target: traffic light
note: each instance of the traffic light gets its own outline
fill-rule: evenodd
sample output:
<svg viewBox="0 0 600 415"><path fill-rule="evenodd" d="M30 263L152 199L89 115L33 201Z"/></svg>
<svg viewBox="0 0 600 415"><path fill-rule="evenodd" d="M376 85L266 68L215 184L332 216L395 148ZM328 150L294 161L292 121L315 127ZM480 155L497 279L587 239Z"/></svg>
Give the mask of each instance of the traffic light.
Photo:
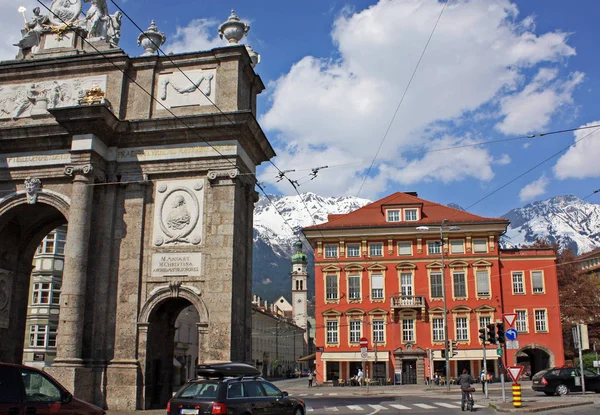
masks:
<svg viewBox="0 0 600 415"><path fill-rule="evenodd" d="M485 343L487 338L486 333L487 332L486 328L480 328L479 331L480 334L479 337L481 340L484 345Z"/></svg>
<svg viewBox="0 0 600 415"><path fill-rule="evenodd" d="M443 350L442 348L441 353L441 357L445 359L446 355L444 348Z"/></svg>
<svg viewBox="0 0 600 415"><path fill-rule="evenodd" d="M491 344L496 344L496 328L495 324L490 324L487 326L488 334L487 332L488 338L488 342Z"/></svg>
<svg viewBox="0 0 600 415"><path fill-rule="evenodd" d="M450 343L449 354L450 352L450 357L456 356L458 353L458 348L457 341L453 340Z"/></svg>
<svg viewBox="0 0 600 415"><path fill-rule="evenodd" d="M504 324L502 323L497 323L497 339L498 343L505 343L505 335Z"/></svg>

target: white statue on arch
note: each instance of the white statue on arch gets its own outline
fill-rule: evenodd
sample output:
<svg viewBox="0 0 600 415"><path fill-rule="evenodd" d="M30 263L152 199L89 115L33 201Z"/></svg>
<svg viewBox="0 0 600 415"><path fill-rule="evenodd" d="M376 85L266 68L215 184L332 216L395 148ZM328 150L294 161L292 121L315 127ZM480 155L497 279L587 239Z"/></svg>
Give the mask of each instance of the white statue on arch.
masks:
<svg viewBox="0 0 600 415"><path fill-rule="evenodd" d="M106 39L110 18L108 14L108 8L105 0L83 0L87 3L91 3L91 7L87 12L85 17L88 34L88 40L93 40Z"/></svg>

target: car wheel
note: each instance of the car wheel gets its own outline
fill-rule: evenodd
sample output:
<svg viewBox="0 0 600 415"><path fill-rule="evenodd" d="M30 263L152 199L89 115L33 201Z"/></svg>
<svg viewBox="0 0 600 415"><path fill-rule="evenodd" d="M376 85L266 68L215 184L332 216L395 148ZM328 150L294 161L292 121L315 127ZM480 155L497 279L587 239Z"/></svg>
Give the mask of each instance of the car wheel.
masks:
<svg viewBox="0 0 600 415"><path fill-rule="evenodd" d="M303 415L303 411L301 407L297 407L294 412L294 415Z"/></svg>
<svg viewBox="0 0 600 415"><path fill-rule="evenodd" d="M560 396L566 395L569 393L569 389L567 385L561 384L559 384L556 388L556 394Z"/></svg>
<svg viewBox="0 0 600 415"><path fill-rule="evenodd" d="M550 396L552 396L556 394L553 392L545 392L544 391L545 395Z"/></svg>

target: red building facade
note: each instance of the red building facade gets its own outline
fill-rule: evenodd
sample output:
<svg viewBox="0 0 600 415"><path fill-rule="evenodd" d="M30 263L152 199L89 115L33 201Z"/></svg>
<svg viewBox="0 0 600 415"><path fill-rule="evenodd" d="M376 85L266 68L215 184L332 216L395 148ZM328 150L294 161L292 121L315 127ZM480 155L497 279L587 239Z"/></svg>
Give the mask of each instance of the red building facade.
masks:
<svg viewBox="0 0 600 415"><path fill-rule="evenodd" d="M328 222L303 229L315 252L316 358L317 379L322 382L346 382L360 367L369 372L367 377L421 384L436 374L445 378L445 361L441 352L444 348L444 293L446 301L449 338L457 343L457 354L451 358L450 378L466 368L475 376L482 370L484 353L478 330L492 323L501 322L504 313L517 313L518 340L503 355L507 365L522 364L529 373L564 362L555 255L552 249L499 250L498 239L508 226L508 220L501 218L485 218L418 198L415 193L396 193L346 215L330 215ZM496 345L486 345L487 370L493 377L499 374ZM365 336L369 341L366 365L361 358L359 340Z"/></svg>

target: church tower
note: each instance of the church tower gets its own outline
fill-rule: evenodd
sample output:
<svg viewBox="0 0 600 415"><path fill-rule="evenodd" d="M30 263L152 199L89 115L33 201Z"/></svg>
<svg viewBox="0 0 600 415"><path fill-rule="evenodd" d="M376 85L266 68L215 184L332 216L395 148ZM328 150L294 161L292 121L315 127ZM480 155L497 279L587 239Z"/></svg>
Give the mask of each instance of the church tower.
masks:
<svg viewBox="0 0 600 415"><path fill-rule="evenodd" d="M291 276L292 282L292 296L293 318L296 325L306 330L304 337L306 347L309 343L308 311L307 306L307 280L308 276L307 269L307 255L302 250L303 245L301 240L295 242L296 251L292 257L292 272Z"/></svg>

